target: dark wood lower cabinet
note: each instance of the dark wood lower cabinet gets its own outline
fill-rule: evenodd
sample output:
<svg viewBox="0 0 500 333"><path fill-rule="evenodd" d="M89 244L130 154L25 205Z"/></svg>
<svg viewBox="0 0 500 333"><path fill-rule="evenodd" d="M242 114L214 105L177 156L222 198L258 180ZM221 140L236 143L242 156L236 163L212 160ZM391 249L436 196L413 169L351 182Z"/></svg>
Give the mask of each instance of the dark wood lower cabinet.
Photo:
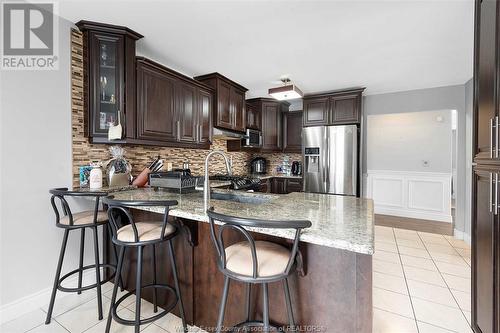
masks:
<svg viewBox="0 0 500 333"><path fill-rule="evenodd" d="M299 192L303 191L303 180L299 178L291 178L275 177L268 180L270 185L270 192L276 194L285 194L293 192Z"/></svg>
<svg viewBox="0 0 500 333"><path fill-rule="evenodd" d="M346 332L368 333L372 331L372 256L308 243L300 243L299 249L303 263L298 272L290 278L290 290L296 324L305 332ZM216 254L210 236L209 223L181 220L184 226L181 233L174 241L182 295L188 324L195 325L212 333L216 324L223 287L223 274L219 272L216 262ZM234 325L245 320L245 308L244 304L245 284L231 280L224 322L225 327ZM287 317L282 283L269 283L270 311L270 322L278 326L287 325ZM157 282L173 284L166 243L157 245L156 249L157 261ZM125 256L123 274L126 290L134 290L136 262L135 248L128 248ZM252 289L252 304L251 313L256 320L261 319L262 309L261 287L257 286ZM152 279L151 249L146 246L143 263L143 281L148 284ZM256 240L266 240L289 246L289 240L260 234L253 234ZM105 235L105 261L114 262L109 237ZM133 210L133 214L149 219L158 218L157 214ZM224 240L229 244L242 240L239 235L228 233ZM168 303L168 296L159 290L159 305L163 306ZM151 291L145 290L141 296L152 303L153 296ZM178 306L172 311L179 316Z"/></svg>
<svg viewBox="0 0 500 333"><path fill-rule="evenodd" d="M500 240L498 228L500 208L498 205L499 195L500 167L496 168L486 168L480 167L475 169L475 194L473 216L474 223L472 233L473 244L472 261L472 279L473 285L472 289L473 299L472 305L473 315L473 320L476 332L481 333L490 333L499 332L498 327L499 323L500 309L499 304L497 304L500 272L499 259Z"/></svg>

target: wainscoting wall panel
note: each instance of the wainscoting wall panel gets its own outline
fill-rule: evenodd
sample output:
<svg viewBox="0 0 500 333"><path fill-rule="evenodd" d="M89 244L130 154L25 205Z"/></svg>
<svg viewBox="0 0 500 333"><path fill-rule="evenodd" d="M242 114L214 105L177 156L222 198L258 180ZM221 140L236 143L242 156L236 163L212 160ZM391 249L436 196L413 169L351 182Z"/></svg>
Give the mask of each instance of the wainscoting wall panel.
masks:
<svg viewBox="0 0 500 333"><path fill-rule="evenodd" d="M446 222L452 223L451 206L451 185L452 173L415 172L380 170L369 170L367 174L367 184L366 197L374 200L375 213L380 214Z"/></svg>

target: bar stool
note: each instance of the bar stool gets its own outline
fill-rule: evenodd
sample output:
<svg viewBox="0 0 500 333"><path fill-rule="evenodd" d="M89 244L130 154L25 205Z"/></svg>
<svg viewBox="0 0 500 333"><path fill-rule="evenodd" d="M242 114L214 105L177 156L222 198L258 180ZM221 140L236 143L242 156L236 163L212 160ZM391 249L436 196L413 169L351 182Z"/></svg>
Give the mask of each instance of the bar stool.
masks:
<svg viewBox="0 0 500 333"><path fill-rule="evenodd" d="M112 240L114 244L121 246L117 268L118 275L120 274L123 266L125 248L136 247L137 253L136 288L116 300L118 285L118 279L116 278L105 332L109 333L112 319L123 325L135 326L135 333L140 332L140 325L152 322L164 316L172 310L178 302L184 331L187 332L187 328L177 273L177 268L172 239L179 234L177 227L168 222L169 208L178 204L176 200L164 201L142 201L116 200L112 195L102 200L109 205L108 214L113 235ZM157 288L164 289L175 294L175 300L160 313L144 319L140 319L141 303L141 290L146 288L153 288L153 296L154 312L157 313ZM167 241L174 280L175 289L168 285L156 283L156 262L155 245ZM128 207L153 207L165 207L162 221L134 221ZM144 247L152 245L153 284L142 285L142 263ZM128 297L135 293L136 297L135 312L135 320L126 320L118 316L117 311L119 305Z"/></svg>
<svg viewBox="0 0 500 333"><path fill-rule="evenodd" d="M222 328L230 280L234 280L246 283L246 309L247 319L233 328L263 327L264 332L269 332L271 328L269 321L269 308L268 283L282 280L284 289L286 305L290 329L295 330L295 325L288 281L288 277L294 273L296 268L295 261L298 250L300 236L302 229L310 227L312 222L306 220L276 221L270 221L255 219L247 219L216 213L212 208L207 211L210 224L211 236L217 252L217 264L219 269L225 276L223 293L215 332L220 333ZM255 241L245 227L291 229L295 229L294 241L291 250L281 245L266 241ZM250 312L251 288L253 284L261 284L263 292L263 321L252 321ZM241 234L245 240L226 247L223 238L223 231L230 228ZM222 223L216 234L215 220ZM274 326L273 329L279 330Z"/></svg>
<svg viewBox="0 0 500 333"><path fill-rule="evenodd" d="M96 288L97 292L98 308L98 316L99 320L103 319L101 285L111 280L115 276L116 266L109 264L103 264L99 263L99 249L97 228L108 224L107 212L99 210L99 199L107 195L105 192L88 192L70 191L66 188L56 188L49 191L51 198L51 204L55 213L56 219L56 226L65 230L56 271L53 287L45 324L50 324L57 290L64 292L77 292L79 295L83 291ZM61 277L61 271L69 234L72 230L81 230L80 247L79 267ZM94 210L72 213L68 203L65 197L86 197L95 198L95 203ZM84 252L85 234L87 227L93 230L95 263L91 265L83 266ZM82 287L82 275L84 270L95 269L96 273L96 283ZM62 282L74 274L78 274L78 286L75 288L62 287ZM106 280L101 280L100 268L111 269L113 272ZM113 247L115 257L117 258L116 248ZM59 209L56 203L57 201L60 205ZM121 285L121 277L119 280Z"/></svg>

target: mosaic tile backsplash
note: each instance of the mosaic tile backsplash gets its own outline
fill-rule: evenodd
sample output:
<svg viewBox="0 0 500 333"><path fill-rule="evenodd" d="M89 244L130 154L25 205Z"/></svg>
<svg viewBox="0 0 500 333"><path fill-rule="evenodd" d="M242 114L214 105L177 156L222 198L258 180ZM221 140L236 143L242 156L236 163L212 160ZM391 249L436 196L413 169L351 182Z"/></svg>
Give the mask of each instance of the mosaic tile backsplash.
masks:
<svg viewBox="0 0 500 333"><path fill-rule="evenodd" d="M93 161L105 161L110 160L109 145L103 144L91 144L84 135L84 105L83 34L77 30L72 30L71 34L72 94L72 140L73 162L73 186L79 186L79 167L86 165ZM171 162L174 168L181 167L184 161L189 161L191 172L199 175L203 174L204 160L209 150L129 145L125 145L125 156L132 166L132 174L136 177L155 156L160 155L166 163ZM249 170L249 163L252 157L252 153L242 152L227 152L226 140L214 139L211 146L211 150L222 150L232 157L234 174L247 174ZM268 173L274 173L277 167L282 161L285 155L290 156L290 161L301 160L301 154L287 154L273 153L271 154L257 154L268 159ZM211 167L210 173L225 173L225 165L221 157L214 157Z"/></svg>

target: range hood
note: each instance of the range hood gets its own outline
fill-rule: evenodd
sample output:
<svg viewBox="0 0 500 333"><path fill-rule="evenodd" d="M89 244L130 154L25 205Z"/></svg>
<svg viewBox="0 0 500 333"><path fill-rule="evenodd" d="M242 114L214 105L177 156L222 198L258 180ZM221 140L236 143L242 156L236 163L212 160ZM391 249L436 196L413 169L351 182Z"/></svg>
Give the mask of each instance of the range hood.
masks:
<svg viewBox="0 0 500 333"><path fill-rule="evenodd" d="M230 130L215 128L214 126L213 131L213 137L228 140L239 140L246 139L246 135L242 133L230 131Z"/></svg>

